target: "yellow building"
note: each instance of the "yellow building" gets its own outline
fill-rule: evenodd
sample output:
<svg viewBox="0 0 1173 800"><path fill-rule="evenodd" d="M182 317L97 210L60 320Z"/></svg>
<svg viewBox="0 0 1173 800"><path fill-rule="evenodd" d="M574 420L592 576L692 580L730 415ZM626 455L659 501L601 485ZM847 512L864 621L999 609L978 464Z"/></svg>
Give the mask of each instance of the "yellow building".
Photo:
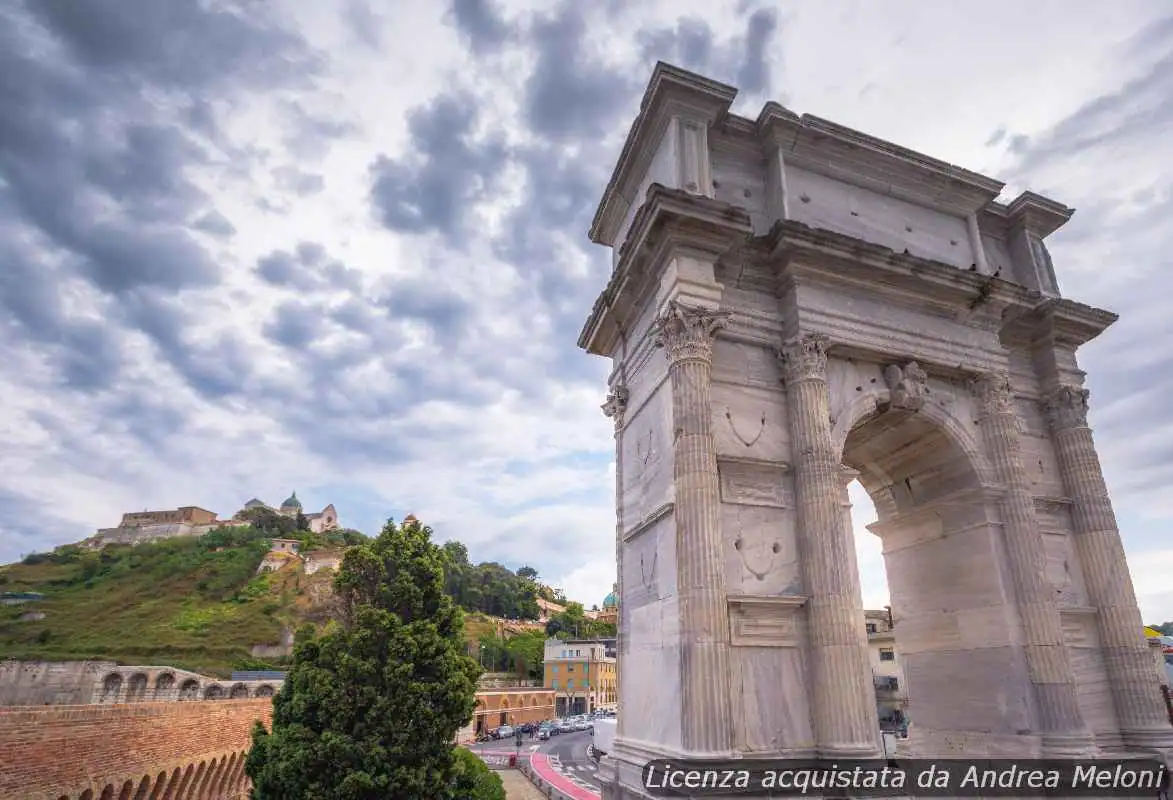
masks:
<svg viewBox="0 0 1173 800"><path fill-rule="evenodd" d="M563 640L552 638L546 641L544 657L544 687L554 691L556 714L561 717L588 713L597 709L613 709L617 702L617 676L614 640Z"/></svg>

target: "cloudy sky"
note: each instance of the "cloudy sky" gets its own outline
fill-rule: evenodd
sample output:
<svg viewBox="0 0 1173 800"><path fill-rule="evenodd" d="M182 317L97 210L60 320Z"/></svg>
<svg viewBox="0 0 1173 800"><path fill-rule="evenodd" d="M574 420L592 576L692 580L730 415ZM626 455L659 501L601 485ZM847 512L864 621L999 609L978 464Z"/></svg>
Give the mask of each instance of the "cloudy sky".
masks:
<svg viewBox="0 0 1173 800"><path fill-rule="evenodd" d="M597 603L614 579L611 426L599 411L608 364L575 349L576 335L608 273L608 254L585 239L587 227L655 60L667 60L740 87L737 110L753 117L768 98L1009 181L1008 194L1029 186L1079 209L1051 246L1064 293L1122 313L1121 321L1085 350L1097 434L1147 621L1173 620L1173 427L1164 415L1173 386L1165 296L1173 250L1173 103L1173 21L1153 2L852 2L488 2L484 0L215 0L0 0L0 491L0 561L84 537L130 510L195 504L229 515L254 494L276 504L295 488L309 507L335 503L345 524L373 533L385 518L415 512L446 538L461 538L476 559L530 564L576 599ZM866 603L880 606L887 597L877 540L861 528L873 511L861 494L856 508Z"/></svg>

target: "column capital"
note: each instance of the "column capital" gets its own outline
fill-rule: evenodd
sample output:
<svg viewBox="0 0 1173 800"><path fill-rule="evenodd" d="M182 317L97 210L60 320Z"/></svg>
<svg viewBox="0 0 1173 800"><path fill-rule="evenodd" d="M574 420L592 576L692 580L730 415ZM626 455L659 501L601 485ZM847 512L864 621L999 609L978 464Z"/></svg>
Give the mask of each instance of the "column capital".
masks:
<svg viewBox="0 0 1173 800"><path fill-rule="evenodd" d="M1040 403L1041 409L1051 430L1056 431L1087 427L1087 421L1089 390L1080 388L1064 385L1043 397Z"/></svg>
<svg viewBox="0 0 1173 800"><path fill-rule="evenodd" d="M783 343L777 354L783 383L787 385L806 380L824 380L827 364L827 349L830 339L827 335L811 333L792 338Z"/></svg>
<svg viewBox="0 0 1173 800"><path fill-rule="evenodd" d="M1013 394L1008 372L992 371L980 374L970 380L970 388L974 395L980 416L986 416L1013 413Z"/></svg>
<svg viewBox="0 0 1173 800"><path fill-rule="evenodd" d="M628 405L629 391L625 385L617 384L608 395L606 401L601 407L605 416L613 420L617 432L623 427L625 413Z"/></svg>
<svg viewBox="0 0 1173 800"><path fill-rule="evenodd" d="M716 331L725 325L730 313L699 307L689 306L673 300L653 324L652 333L656 346L666 348L670 362L689 360L711 361L713 343Z"/></svg>

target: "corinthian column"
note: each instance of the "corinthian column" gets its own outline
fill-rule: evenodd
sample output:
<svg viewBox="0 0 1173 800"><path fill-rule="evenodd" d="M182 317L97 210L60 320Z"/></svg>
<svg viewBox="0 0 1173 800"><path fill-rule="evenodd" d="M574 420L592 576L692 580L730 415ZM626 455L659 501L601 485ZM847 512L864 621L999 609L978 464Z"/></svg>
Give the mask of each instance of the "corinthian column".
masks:
<svg viewBox="0 0 1173 800"><path fill-rule="evenodd" d="M988 373L975 378L971 384L977 401L981 428L994 473L1004 488L1000 506L1008 564L1015 598L1023 628L1025 657L1035 697L1044 756L1062 757L1087 755L1095 750L1094 741L1083 720L1077 699L1076 686L1053 590L1046 577L1046 553L1035 513L1034 499L1022 457L1017 418L1013 405L1011 386L1008 373Z"/></svg>
<svg viewBox="0 0 1173 800"><path fill-rule="evenodd" d="M623 537L624 529L623 506L623 471L622 442L625 414L628 402L629 392L621 376L606 401L601 407L605 415L613 420L616 446L616 483L615 498L617 523L616 528L616 554L617 576L616 599L619 605L616 623L616 683L615 687L617 718L616 736L622 736L624 728L622 709L623 699L619 686L621 672L620 667L626 651L626 639L622 622L623 604Z"/></svg>
<svg viewBox="0 0 1173 800"><path fill-rule="evenodd" d="M723 325L727 314L686 306L673 300L655 325L656 343L667 351L673 406L675 511L682 684L682 743L684 751L695 754L722 754L733 750L730 704L729 624L719 525L719 489L714 440L711 427L711 364L713 339L717 329Z"/></svg>
<svg viewBox="0 0 1173 800"><path fill-rule="evenodd" d="M842 501L846 483L832 442L826 376L826 336L806 335L786 342L778 355L787 395L800 559L807 599L812 720L818 754L827 758L861 757L873 755L878 751L876 714L853 533Z"/></svg>
<svg viewBox="0 0 1173 800"><path fill-rule="evenodd" d="M1142 622L1118 527L1087 419L1089 391L1064 385L1042 399L1042 409L1050 427L1061 478L1067 496L1072 500L1071 511L1076 551L1079 556L1090 604L1096 606L1098 632L1122 736L1126 744L1148 748L1167 749L1173 747L1173 731L1166 718L1159 687L1153 676L1151 656L1142 632Z"/></svg>

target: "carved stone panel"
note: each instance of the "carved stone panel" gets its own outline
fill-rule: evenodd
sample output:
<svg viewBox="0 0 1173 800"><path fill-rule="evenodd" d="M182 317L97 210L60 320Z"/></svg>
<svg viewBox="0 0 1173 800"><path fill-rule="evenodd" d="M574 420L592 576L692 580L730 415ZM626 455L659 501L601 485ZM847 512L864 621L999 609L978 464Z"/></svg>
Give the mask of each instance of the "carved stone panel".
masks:
<svg viewBox="0 0 1173 800"><path fill-rule="evenodd" d="M629 402L627 413L628 421L622 437L623 479L623 501L622 516L626 524L631 525L672 499L672 460L670 395L665 383L643 406L633 410Z"/></svg>
<svg viewBox="0 0 1173 800"><path fill-rule="evenodd" d="M724 503L782 508L792 507L791 479L787 464L720 458L718 462L721 498Z"/></svg>
<svg viewBox="0 0 1173 800"><path fill-rule="evenodd" d="M712 428L718 457L751 458L762 460L782 461L786 459L789 445L789 432L786 421L783 393L779 391L751 390L725 385L714 385L712 389Z"/></svg>
<svg viewBox="0 0 1173 800"><path fill-rule="evenodd" d="M731 643L735 646L770 647L798 647L800 642L799 627L799 610L805 602L805 597L793 595L773 596L747 595L732 595L728 597Z"/></svg>
<svg viewBox="0 0 1173 800"><path fill-rule="evenodd" d="M668 513L658 517L649 524L638 525L627 537L623 545L624 595L622 604L636 608L676 593L676 568L675 521L672 514Z"/></svg>
<svg viewBox="0 0 1173 800"><path fill-rule="evenodd" d="M773 595L799 593L800 573L795 541L793 512L776 507L723 504L721 510L721 525L728 590L732 593Z"/></svg>
<svg viewBox="0 0 1173 800"><path fill-rule="evenodd" d="M773 393L778 392L780 388L780 376L775 353L769 348L726 339L718 339L714 345L712 373L714 383L761 389Z"/></svg>

